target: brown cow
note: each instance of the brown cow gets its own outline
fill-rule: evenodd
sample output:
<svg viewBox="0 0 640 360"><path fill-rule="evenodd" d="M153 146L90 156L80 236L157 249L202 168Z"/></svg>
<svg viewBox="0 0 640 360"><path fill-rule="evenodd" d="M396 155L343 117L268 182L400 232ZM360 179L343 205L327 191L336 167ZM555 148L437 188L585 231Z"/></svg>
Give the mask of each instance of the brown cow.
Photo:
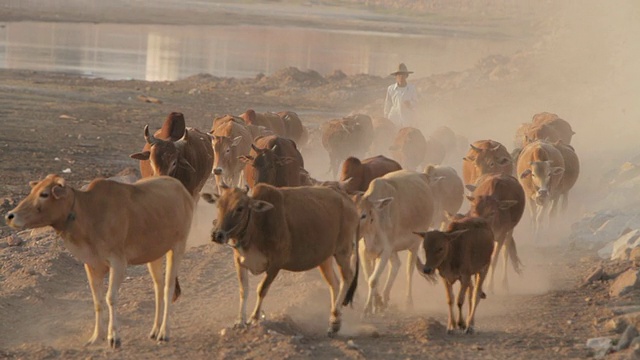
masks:
<svg viewBox="0 0 640 360"><path fill-rule="evenodd" d="M560 193L559 189L565 168L564 160L561 152L551 144L541 141L537 141L526 146L522 151L518 159L517 168L517 172L519 175L519 181L524 189L534 225L534 232L537 239L540 233L542 223L545 212L549 212L549 219L553 218L556 208Z"/></svg>
<svg viewBox="0 0 640 360"><path fill-rule="evenodd" d="M504 247L503 258L503 273L502 286L508 290L507 265L509 258L516 273L521 274L521 263L518 257L515 240L513 236L514 229L522 217L525 206L525 192L516 178L510 175L498 174L487 174L478 179L477 185L466 185L472 193L468 198L470 205L468 216L482 217L488 221L494 234L495 245L489 281L490 291L494 288L494 277L500 253Z"/></svg>
<svg viewBox="0 0 640 360"><path fill-rule="evenodd" d="M208 134L192 128L186 128L181 138L176 141L159 139L149 133L149 128L147 124L144 129L144 136L149 149L138 153L131 154L130 157L141 161L141 169L143 161L149 160L152 170L152 175L165 175L174 177L181 181L186 188L197 201L200 190L204 187L212 171L214 154L210 136ZM150 176L148 173L143 176Z"/></svg>
<svg viewBox="0 0 640 360"><path fill-rule="evenodd" d="M534 115L532 119L532 124L535 126L545 124L552 128L556 133L559 138L555 140L549 139L553 141L561 140L566 144L570 144L573 136L575 133L572 128L570 124L566 120L559 118L557 114L542 112Z"/></svg>
<svg viewBox="0 0 640 360"><path fill-rule="evenodd" d="M393 138L390 134L396 134L398 130L397 126L390 120L386 118L382 117L372 118L373 134L373 139L372 143L370 147L370 154L379 154L387 156L390 156L389 148L393 143Z"/></svg>
<svg viewBox="0 0 640 360"><path fill-rule="evenodd" d="M351 265L351 257L357 244L358 214L352 201L343 193L322 187L277 188L266 184L259 184L253 190L250 197L244 190L224 187L222 194L217 200L210 194L204 194L202 198L211 203L217 202L218 214L211 237L215 243L232 245L234 252L234 260L240 284L240 302L238 324L242 326L246 323L246 309L248 278L247 270L256 275L267 272L258 289L258 300L249 321L258 322L261 306L271 283L281 270L300 272L318 267L330 287L331 299L331 308L329 336L340 330L341 320L340 305L345 306L352 302L357 285L358 263L356 258L355 277ZM334 258L340 270L340 283L336 278L333 268Z"/></svg>
<svg viewBox="0 0 640 360"><path fill-rule="evenodd" d="M284 120L281 117L274 113L257 113L252 109L248 109L247 111L239 116L241 118L248 124L254 125L259 127L263 127L271 131L276 135L283 136L287 137Z"/></svg>
<svg viewBox="0 0 640 360"><path fill-rule="evenodd" d="M444 161L447 156L448 151L447 151L445 146L437 139L432 136L426 140L425 155L422 163L425 164L440 165Z"/></svg>
<svg viewBox="0 0 640 360"><path fill-rule="evenodd" d="M51 174L43 180L29 183L32 188L30 194L5 216L7 224L13 228L24 229L52 226L63 240L66 248L84 264L93 297L96 321L93 334L87 344L93 344L103 337L104 277L109 272L109 285L106 297L109 314L107 341L110 346L117 349L121 344L116 313L118 290L124 279L127 265L147 264L154 283L156 311L154 322L150 337L159 341L167 341L169 337L168 321L171 297L175 301L180 294L177 273L186 245L194 209L194 201L183 185L177 180L168 176L151 177L140 180L134 184L127 184L101 179L93 180L85 191L73 189L59 176ZM167 254L166 279L162 277L163 266L162 257Z"/></svg>
<svg viewBox="0 0 640 360"><path fill-rule="evenodd" d="M456 214L461 207L464 199L464 186L461 178L453 168L448 167L428 165L424 171L428 178L428 182L432 191L434 199L434 204L433 227L439 227L442 231L446 227L448 220L445 213Z"/></svg>
<svg viewBox="0 0 640 360"><path fill-rule="evenodd" d="M478 178L484 174L499 173L509 175L513 175L514 164L511 155L501 143L493 140L479 140L471 144L466 156L463 159L462 175L465 184L475 184Z"/></svg>
<svg viewBox="0 0 640 360"><path fill-rule="evenodd" d="M177 112L171 112L165 120L161 128L154 133L154 137L164 140L178 141L184 134L186 128L185 123L184 114ZM154 173L149 160L141 160L139 164L140 168L141 177L145 177L152 176ZM150 150L151 145L146 142L143 148L143 152Z"/></svg>
<svg viewBox="0 0 640 360"><path fill-rule="evenodd" d="M345 182L349 180L344 189L349 193L359 191L363 192L367 190L370 182L374 179L394 171L401 170L401 166L394 160L379 155L374 157L368 158L361 161L355 157L349 157L343 162L341 171L340 180Z"/></svg>
<svg viewBox="0 0 640 360"><path fill-rule="evenodd" d="M427 142L423 134L419 129L411 127L404 127L399 130L394 139L393 145L389 148L392 153L392 158L401 164L402 168L415 171L423 162L427 151Z"/></svg>
<svg viewBox="0 0 640 360"><path fill-rule="evenodd" d="M245 179L250 188L254 188L259 183L267 183L278 187L289 186L300 186L303 175L300 170L304 168L303 159L294 141L290 139L281 137L274 135L256 138L255 144L251 144L251 150L248 156L240 156L240 160L245 163L244 174L245 172Z"/></svg>
<svg viewBox="0 0 640 360"><path fill-rule="evenodd" d="M472 334L474 330L474 318L480 298L484 298L482 286L489 269L494 244L493 233L488 223L482 218L465 217L450 224L446 232L436 230L427 232L416 232L416 234L423 238L423 246L426 260L424 264L417 258L416 265L419 273L425 275L429 280L437 268L445 288L449 313L448 320L447 333L452 334L456 326L468 334ZM458 308L458 320L454 323L453 296L453 284L460 280L460 288L456 300ZM466 323L461 312L467 291L469 295L469 310Z"/></svg>
<svg viewBox="0 0 640 360"><path fill-rule="evenodd" d="M216 124L214 119L214 126L210 133L212 138L212 143L214 154L213 171L218 189L223 183L235 186L241 186L242 179L241 175L245 165L239 158L240 156L249 155L253 138L244 123L237 122L231 118L224 122L220 122Z"/></svg>
<svg viewBox="0 0 640 360"><path fill-rule="evenodd" d="M322 145L328 153L330 162L328 171L332 172L334 178L337 178L340 162L350 156L363 157L369 148L372 141L373 127L369 116L360 114L348 116L341 119L333 119L321 125L322 137Z"/></svg>
<svg viewBox="0 0 640 360"><path fill-rule="evenodd" d="M308 134L305 127L303 126L302 122L297 113L290 111L282 111L277 113L276 113L283 121L285 129L285 136L293 140L298 144L306 144L308 141Z"/></svg>
<svg viewBox="0 0 640 360"><path fill-rule="evenodd" d="M580 171L580 162L574 148L570 145L564 144L561 140L553 144L560 152L562 154L565 166L565 170L562 176L559 188L559 192L562 199L562 205L561 210L566 211L568 204L568 194L577 181Z"/></svg>

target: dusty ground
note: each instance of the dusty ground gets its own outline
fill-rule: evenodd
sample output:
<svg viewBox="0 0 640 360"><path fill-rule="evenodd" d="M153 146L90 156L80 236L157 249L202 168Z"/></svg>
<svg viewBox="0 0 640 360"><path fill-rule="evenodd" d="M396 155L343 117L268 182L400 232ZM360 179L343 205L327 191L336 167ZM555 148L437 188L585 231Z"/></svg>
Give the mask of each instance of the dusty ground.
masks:
<svg viewBox="0 0 640 360"><path fill-rule="evenodd" d="M508 145L517 126L539 111L555 111L577 126L576 144L585 172L578 185L571 211L546 244L532 243L525 217L516 235L525 270L520 278L511 273L512 291L499 290L479 304L476 335L445 335L446 309L441 285L431 285L416 276L413 311L397 306L384 315L364 320L360 318L366 287L359 289L354 309L346 309L342 334L333 340L326 337L329 293L317 272L280 274L265 302L266 321L245 331L229 329L236 315L237 287L230 250L206 242L213 211L201 204L181 276L183 296L173 308L171 343L159 345L147 338L153 311L153 291L145 267L132 267L120 292L119 308L123 346L115 352L101 344L87 348L82 347L93 329L93 307L82 265L69 254L51 232L21 233L22 245L8 246L8 237L0 240L0 357L37 359L140 358L323 358L377 359L420 358L457 359L467 358L514 359L586 358L591 353L583 346L588 338L603 335L602 323L610 316L606 282L583 288L581 279L598 261L592 246L565 242L568 226L592 207L599 173L626 160L620 143L614 154L585 146L594 131L587 126L606 113L616 115L625 99L599 107L592 101L597 93L603 101L614 99L613 87L588 87L601 78L596 74L576 85L570 82L582 74L567 73L557 82L548 80L539 65L553 56L566 56L550 45L560 29L547 29L548 19L539 20L540 43L519 53L492 57L467 71L413 79L432 102L423 106L433 126L444 122L472 140L490 136ZM188 125L209 130L213 115L229 113L239 114L249 107L262 111L295 110L312 130L321 122L359 110L378 115L381 93L391 79L357 75L340 78L288 68L263 79L222 79L200 74L176 82L111 81L29 71L0 70L0 194L3 215L28 193L28 182L70 169L64 176L76 187L98 176L111 176L138 165L127 156L143 146L142 130L145 124L157 129L170 111L184 112ZM313 142L302 151L313 175L322 177L327 165L324 150ZM405 281L400 273L393 301L399 305ZM44 18L24 12L14 12L17 18ZM140 96L158 98L162 103L141 102ZM636 108L627 104L624 113L637 116ZM633 296L617 300L616 304L633 303ZM0 227L2 237L14 233L7 228ZM607 164L590 165L606 157ZM576 90L573 97L557 95ZM618 125L610 118L613 130Z"/></svg>

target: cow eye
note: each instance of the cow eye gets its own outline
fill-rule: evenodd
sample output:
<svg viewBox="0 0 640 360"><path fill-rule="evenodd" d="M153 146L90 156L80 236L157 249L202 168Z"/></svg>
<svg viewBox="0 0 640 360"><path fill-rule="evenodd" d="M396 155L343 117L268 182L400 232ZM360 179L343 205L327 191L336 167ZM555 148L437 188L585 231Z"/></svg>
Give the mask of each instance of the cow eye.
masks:
<svg viewBox="0 0 640 360"><path fill-rule="evenodd" d="M489 165L489 167L493 168L495 166L494 162L490 162Z"/></svg>
<svg viewBox="0 0 640 360"><path fill-rule="evenodd" d="M226 153L229 153L230 152L230 148L227 148L226 151Z"/></svg>
<svg viewBox="0 0 640 360"><path fill-rule="evenodd" d="M242 206L238 206L240 207L237 207L235 211L238 213L242 212L244 209L244 207Z"/></svg>
<svg viewBox="0 0 640 360"><path fill-rule="evenodd" d="M49 197L49 193L43 192L41 192L39 196L42 198L47 198Z"/></svg>

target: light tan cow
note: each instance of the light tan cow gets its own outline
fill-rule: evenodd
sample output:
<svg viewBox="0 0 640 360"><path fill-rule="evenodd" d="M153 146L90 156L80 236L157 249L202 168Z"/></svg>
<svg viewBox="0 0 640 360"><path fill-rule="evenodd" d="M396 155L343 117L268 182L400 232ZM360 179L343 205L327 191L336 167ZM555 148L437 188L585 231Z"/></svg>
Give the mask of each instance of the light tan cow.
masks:
<svg viewBox="0 0 640 360"><path fill-rule="evenodd" d="M154 322L150 337L159 341L169 341L168 321L171 297L175 301L180 294L180 289L177 279L178 268L183 257L192 219L195 203L192 197L179 180L167 176L147 177L131 185L103 179L93 180L85 191L77 190L67 185L62 177L50 174L44 180L31 182L31 193L6 215L7 225L22 230L51 225L63 239L66 248L84 264L93 298L95 311L95 330L87 344L95 344L103 335L104 277L109 272L109 285L106 297L109 313L107 341L114 349L121 345L116 312L118 290L124 279L127 265L147 264L154 283L156 309ZM165 280L162 276L162 258L166 253L167 257Z"/></svg>
<svg viewBox="0 0 640 360"><path fill-rule="evenodd" d="M249 154L251 149L252 137L250 132L243 123L234 120L231 118L226 121L216 124L209 133L212 138L212 144L214 152L213 172L218 188L224 183L236 186L241 186L243 170L246 164L238 158Z"/></svg>
<svg viewBox="0 0 640 360"><path fill-rule="evenodd" d="M480 299L485 297L482 287L490 265L494 244L493 233L488 223L484 219L475 217L465 217L454 221L450 225L445 233L437 230L426 232L416 232L423 240L423 248L425 252L425 261L424 265L418 257L416 261L418 272L429 280L437 268L445 288L449 313L448 320L447 333L451 334L456 326L468 334L474 333L474 317ZM460 281L460 289L456 298L458 309L458 319L454 323L453 304L453 283ZM462 307L464 303L464 297L468 292L469 298L469 310L466 323L462 314Z"/></svg>
<svg viewBox="0 0 640 360"><path fill-rule="evenodd" d="M251 323L258 322L262 303L272 282L281 270L300 272L318 267L330 287L331 299L331 308L329 336L339 331L341 323L340 305L347 306L352 300L357 284L357 262L354 276L350 261L356 245L358 226L358 214L352 200L343 192L320 186L306 187L277 188L267 184L259 184L254 187L250 196L243 190L224 186L221 197L203 193L203 197L208 203L217 203L218 215L212 234L212 241L233 246L234 258L240 286L240 305L237 325L244 326L246 322L246 309L248 278L248 271L255 275L267 273L258 288L258 300L250 319ZM333 268L334 257L340 271L340 282L336 277Z"/></svg>
<svg viewBox="0 0 640 360"><path fill-rule="evenodd" d="M536 141L526 146L522 151L518 159L517 168L520 183L524 189L533 222L535 237L539 237L544 217L548 214L549 219L554 217L556 208L560 193L560 186L565 168L564 160L561 152L551 144L543 141Z"/></svg>
<svg viewBox="0 0 640 360"><path fill-rule="evenodd" d="M388 303L392 286L400 266L399 251L408 250L407 267L407 287L406 300L407 306L412 306L412 275L416 258L420 243L418 238L414 235L413 231L427 231L431 224L434 210L433 196L425 174L407 170L399 170L374 179L365 193L354 195L360 217L360 232L365 246L360 247L364 274L369 286L369 291L364 310L365 315L381 311ZM377 291L378 282L388 262L390 262L389 276L383 290L383 298L380 297Z"/></svg>
<svg viewBox="0 0 640 360"><path fill-rule="evenodd" d="M463 159L462 177L465 184L469 184L474 185L479 177L486 174L497 173L508 175L513 175L514 164L511 155L501 143L493 140L479 140L471 144L466 156Z"/></svg>
<svg viewBox="0 0 640 360"><path fill-rule="evenodd" d="M464 186L461 178L452 167L428 165L424 171L428 178L428 182L431 188L434 199L434 204L433 227L443 230L445 229L449 221L446 216L446 213L455 214L460 210L464 199Z"/></svg>

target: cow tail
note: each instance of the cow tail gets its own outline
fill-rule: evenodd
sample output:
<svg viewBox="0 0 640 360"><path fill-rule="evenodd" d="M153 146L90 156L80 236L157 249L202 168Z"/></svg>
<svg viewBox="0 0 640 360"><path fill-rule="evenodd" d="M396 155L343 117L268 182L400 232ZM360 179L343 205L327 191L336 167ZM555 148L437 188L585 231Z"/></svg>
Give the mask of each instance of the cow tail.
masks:
<svg viewBox="0 0 640 360"><path fill-rule="evenodd" d="M178 279L178 277L176 277L174 293L172 300L172 302L174 302L180 297L181 293L181 288Z"/></svg>
<svg viewBox="0 0 640 360"><path fill-rule="evenodd" d="M356 233L356 237L354 246L354 250L356 255L356 267L353 280L349 287L342 305L346 306L350 304L353 305L353 300L357 286L357 280L358 282L360 264L359 263L359 255L358 246L360 238L360 225L358 224Z"/></svg>

